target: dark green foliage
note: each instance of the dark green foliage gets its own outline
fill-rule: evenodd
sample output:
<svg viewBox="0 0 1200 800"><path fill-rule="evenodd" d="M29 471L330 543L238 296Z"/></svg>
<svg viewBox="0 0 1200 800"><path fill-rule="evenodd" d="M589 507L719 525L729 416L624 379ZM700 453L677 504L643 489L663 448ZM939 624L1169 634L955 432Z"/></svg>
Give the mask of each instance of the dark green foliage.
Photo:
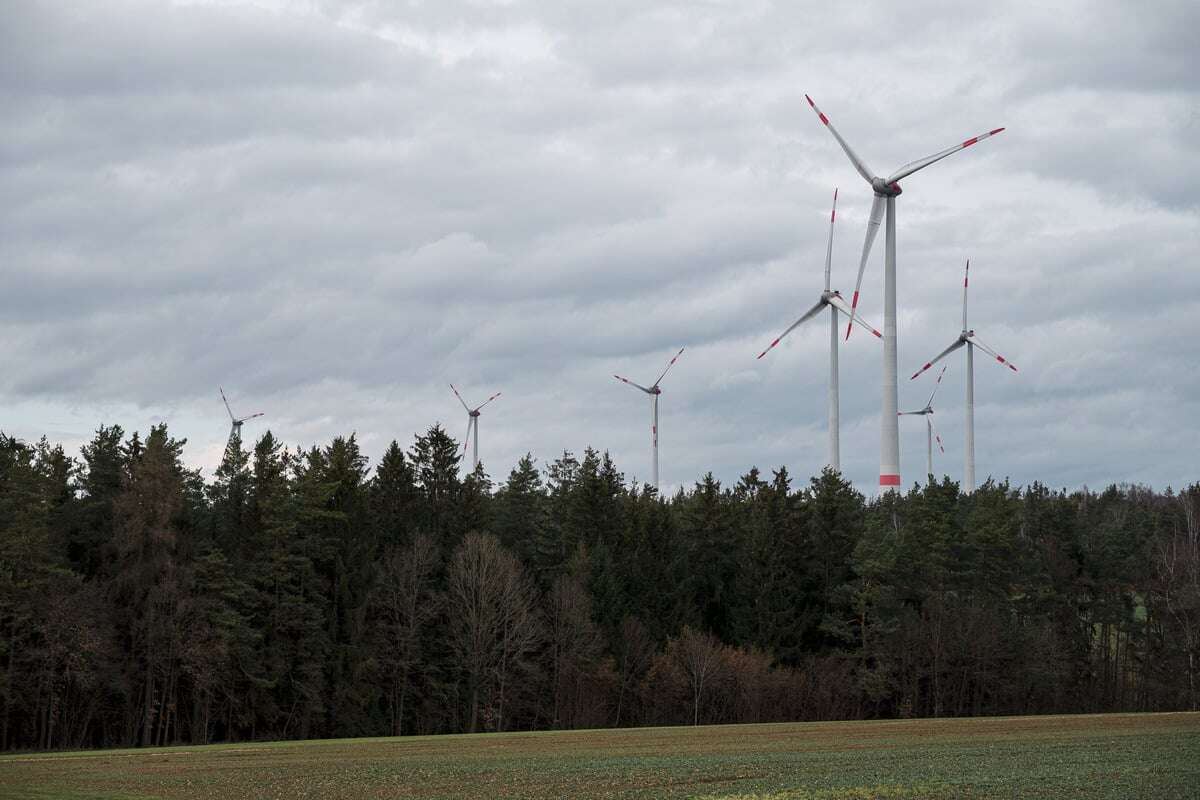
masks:
<svg viewBox="0 0 1200 800"><path fill-rule="evenodd" d="M967 496L949 479L869 501L828 469L796 489L785 469L765 476L754 468L728 489L710 474L671 497L629 485L605 452L565 453L542 469L526 454L498 487L481 467L465 473L460 445L435 425L405 450L393 441L372 471L354 436L290 453L268 431L248 452L235 436L209 481L183 466L181 443L159 425L143 437L102 425L77 462L44 440L31 445L0 435L0 747L51 748L640 724L1195 708L1200 698L1200 484L1175 495L1131 486L1070 493L990 482Z"/></svg>

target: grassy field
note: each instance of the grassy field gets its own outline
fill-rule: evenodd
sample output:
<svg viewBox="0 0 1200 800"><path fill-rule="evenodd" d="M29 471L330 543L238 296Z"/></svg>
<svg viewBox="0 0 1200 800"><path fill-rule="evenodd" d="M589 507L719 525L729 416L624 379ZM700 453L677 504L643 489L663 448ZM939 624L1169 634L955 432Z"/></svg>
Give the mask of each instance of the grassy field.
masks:
<svg viewBox="0 0 1200 800"><path fill-rule="evenodd" d="M786 800L831 798L1200 798L1200 714L1077 716L760 725L290 742L0 756L0 797L59 798L719 798Z"/></svg>

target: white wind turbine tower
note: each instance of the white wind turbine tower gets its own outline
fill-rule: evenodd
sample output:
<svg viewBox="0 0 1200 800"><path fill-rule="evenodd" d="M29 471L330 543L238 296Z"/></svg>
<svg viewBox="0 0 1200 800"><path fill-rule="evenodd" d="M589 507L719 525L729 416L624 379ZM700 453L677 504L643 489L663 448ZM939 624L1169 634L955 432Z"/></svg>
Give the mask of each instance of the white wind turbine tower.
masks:
<svg viewBox="0 0 1200 800"><path fill-rule="evenodd" d="M240 438L242 426L244 422L264 415L262 411L238 419L233 413L226 397L223 392L223 388L219 386L219 390L230 417L231 419L231 428L229 438L231 441L235 433Z"/></svg>
<svg viewBox="0 0 1200 800"><path fill-rule="evenodd" d="M807 95L808 102L839 143L858 173L871 185L874 196L851 307L856 310L864 269L877 231L886 206L883 388L879 485L883 492L900 486L897 367L896 285L896 222L895 199L901 193L900 180L954 153L1005 130L997 128L927 157L906 164L885 179L877 176L857 155ZM847 324L847 338L853 325Z"/></svg>
<svg viewBox="0 0 1200 800"><path fill-rule="evenodd" d="M851 310L838 291L831 289L831 259L834 224L836 217L837 191L835 188L825 263L825 287L816 304L774 340L757 358L761 359L795 329L829 307L830 333L830 368L828 405L829 425L829 466L840 473L839 412L838 315L839 311L878 337L883 336Z"/></svg>
<svg viewBox="0 0 1200 800"><path fill-rule="evenodd" d="M965 345L967 349L966 354L967 371L966 390L965 459L964 490L971 493L975 487L974 416L973 351L976 346L995 358L997 362L1016 372L1017 368L1005 358L978 339L974 331L968 328L967 315L967 299L969 276L969 261L968 259L964 276L963 295L962 329L958 338L948 347L920 368L910 379L914 379L929 369L942 358Z"/></svg>
<svg viewBox="0 0 1200 800"><path fill-rule="evenodd" d="M652 436L652 484L657 491L659 484L659 459L658 436L658 402L661 391L659 384L685 349L681 347L651 387L647 388L619 375L613 374L615 378L650 395L652 399L652 424L651 428Z"/></svg>
<svg viewBox="0 0 1200 800"><path fill-rule="evenodd" d="M933 425L932 419L934 412L932 401L939 387L946 368L945 364L939 374L934 388L924 408L916 411L898 412L899 415L916 415L925 417L927 428L927 472L930 483L934 482L932 447L935 438L939 449L944 454L944 448L941 439Z"/></svg>
<svg viewBox="0 0 1200 800"><path fill-rule="evenodd" d="M478 439L479 435L478 424L481 409L500 396L500 392L495 393L479 406L473 409L468 406L454 386L450 383L450 387L468 414L468 429L463 445L464 454L469 443L473 442L474 446L473 450L472 465L473 470L478 467L479 462L478 449Z"/></svg>

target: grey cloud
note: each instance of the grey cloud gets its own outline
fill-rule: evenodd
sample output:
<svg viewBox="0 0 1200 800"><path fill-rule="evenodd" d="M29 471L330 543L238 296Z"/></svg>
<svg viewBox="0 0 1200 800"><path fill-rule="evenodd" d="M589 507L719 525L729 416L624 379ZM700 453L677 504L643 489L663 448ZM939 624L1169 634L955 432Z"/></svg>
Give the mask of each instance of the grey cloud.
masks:
<svg viewBox="0 0 1200 800"><path fill-rule="evenodd" d="M96 422L166 418L194 443L190 456L210 467L227 427L214 386L220 382L285 440L305 446L354 429L372 455L439 420L457 437L464 423L446 381L479 395L504 390L481 427L485 463L497 479L527 450L547 461L565 449L609 448L628 477L648 475L647 407L610 374L651 379L679 345L689 348L664 388L664 480L676 486L711 470L728 482L750 467L788 466L799 484L819 469L825 450L826 328L801 329L760 363L753 357L820 292L830 190L841 187L833 283L850 291L871 195L803 100L809 91L871 165L881 172L1001 124L1006 133L907 180L900 202L901 372L939 350L958 333L962 260L973 258L972 320L983 338L1021 366L1020 374L977 363L980 470L1058 485L1141 479L1160 485L1192 479L1193 427L1200 381L1192 369L1200 296L1192 252L1200 227L1188 186L1197 174L1195 80L1186 65L1196 33L1189 5L1166 5L1153 14L1107 9L1073 28L1069 16L1018 6L723 4L310 4L303 10L117 3L23 8L0 33L0 91L8 113L0 129L0 332L7 342L0 405L73 407ZM858 335L841 349L846 473L870 491L877 471L879 346ZM951 363L938 414L952 475L961 468L961 361ZM881 325L882 236L864 278L863 313ZM923 432L901 429L905 478L921 471ZM901 386L901 403L927 396L927 378Z"/></svg>

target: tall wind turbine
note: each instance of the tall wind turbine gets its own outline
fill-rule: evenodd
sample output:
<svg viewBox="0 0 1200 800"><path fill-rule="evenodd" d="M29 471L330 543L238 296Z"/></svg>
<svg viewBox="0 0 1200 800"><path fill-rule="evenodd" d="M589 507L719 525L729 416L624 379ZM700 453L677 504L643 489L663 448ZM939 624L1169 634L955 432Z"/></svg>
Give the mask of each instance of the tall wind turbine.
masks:
<svg viewBox="0 0 1200 800"><path fill-rule="evenodd" d="M652 483L657 491L659 484L659 458L658 435L658 403L661 390L659 385L661 381L685 349L681 347L651 387L645 387L619 375L614 375L615 378L650 395L652 399L652 424L651 428L652 438L652 473L653 479Z"/></svg>
<svg viewBox="0 0 1200 800"><path fill-rule="evenodd" d="M839 311L878 337L883 336L851 310L838 291L830 289L831 275L831 260L834 225L836 217L837 191L835 188L825 263L825 287L816 304L774 340L757 358L761 359L795 329L828 307L830 311L830 369L828 407L829 421L829 465L834 471L840 471L839 414L838 316Z"/></svg>
<svg viewBox="0 0 1200 800"><path fill-rule="evenodd" d="M927 428L927 472L930 483L934 482L934 477L932 457L932 447L935 437L940 451L944 454L944 448L941 439L933 425L932 417L934 413L932 402L940 385L947 366L943 366L930 396L924 408L916 411L898 412L899 415L916 415L925 417Z"/></svg>
<svg viewBox="0 0 1200 800"><path fill-rule="evenodd" d="M856 310L864 269L886 206L883 391L881 423L880 476L878 481L882 492L900 486L898 411L896 301L896 221L895 198L901 194L900 180L956 152L1001 132L1005 128L997 128L927 157L908 163L886 178L879 177L862 161L807 94L807 101L838 142L859 174L871 185L874 195L851 308ZM852 326L847 324L847 339Z"/></svg>
<svg viewBox="0 0 1200 800"><path fill-rule="evenodd" d="M976 346L995 358L997 362L1016 372L1017 368L1012 363L978 339L974 331L968 328L967 315L967 299L969 276L969 260L967 260L963 288L962 329L959 336L952 344L914 373L910 379L914 379L929 369L942 358L965 345L967 369L966 391L965 458L964 490L971 493L975 487L974 414L973 351Z"/></svg>
<svg viewBox="0 0 1200 800"><path fill-rule="evenodd" d="M478 422L480 415L480 410L485 406L500 396L500 392L495 393L479 406L473 409L468 406L454 386L450 383L450 387L468 414L468 429L463 445L464 454L469 443L473 442L474 446L473 450L472 465L473 470L478 467L479 462L478 449Z"/></svg>
<svg viewBox="0 0 1200 800"><path fill-rule="evenodd" d="M243 423L251 419L263 416L263 412L255 413L238 419L233 413L226 397L223 392L223 388L219 386L219 390L230 417L231 419L231 428L229 438L231 441L235 434L240 438Z"/></svg>

